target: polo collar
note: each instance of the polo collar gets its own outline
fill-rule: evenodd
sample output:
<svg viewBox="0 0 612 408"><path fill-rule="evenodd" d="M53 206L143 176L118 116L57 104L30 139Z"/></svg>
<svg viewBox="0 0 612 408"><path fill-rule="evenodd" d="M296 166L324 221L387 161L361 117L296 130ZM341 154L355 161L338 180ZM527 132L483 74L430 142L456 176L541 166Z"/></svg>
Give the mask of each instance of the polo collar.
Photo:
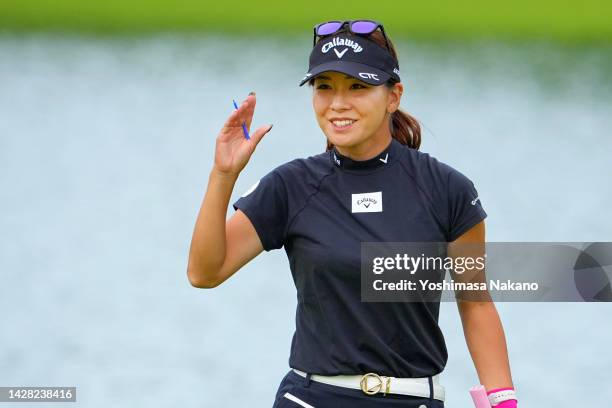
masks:
<svg viewBox="0 0 612 408"><path fill-rule="evenodd" d="M393 138L386 148L371 159L363 160L354 160L339 153L335 146L329 151L331 160L337 168L349 170L369 170L389 165L396 160L401 152L402 144Z"/></svg>

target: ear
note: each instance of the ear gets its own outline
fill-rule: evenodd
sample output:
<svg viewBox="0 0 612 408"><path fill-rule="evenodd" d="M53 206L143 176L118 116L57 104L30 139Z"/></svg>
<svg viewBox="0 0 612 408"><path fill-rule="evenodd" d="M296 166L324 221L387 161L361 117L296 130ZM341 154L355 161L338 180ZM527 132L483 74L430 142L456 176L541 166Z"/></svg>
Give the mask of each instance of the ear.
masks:
<svg viewBox="0 0 612 408"><path fill-rule="evenodd" d="M387 110L390 113L392 113L399 109L402 94L403 94L403 83L396 83L393 88L389 89L389 96Z"/></svg>

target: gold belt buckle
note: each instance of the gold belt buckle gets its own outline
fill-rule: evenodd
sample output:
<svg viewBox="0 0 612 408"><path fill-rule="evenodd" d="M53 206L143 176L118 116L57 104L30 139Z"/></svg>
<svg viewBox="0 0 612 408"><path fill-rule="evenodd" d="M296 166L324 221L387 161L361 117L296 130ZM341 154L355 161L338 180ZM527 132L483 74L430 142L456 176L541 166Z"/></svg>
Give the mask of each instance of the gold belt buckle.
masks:
<svg viewBox="0 0 612 408"><path fill-rule="evenodd" d="M390 377L385 377L371 372L363 375L360 381L360 385L361 389L364 393L369 395L373 395L381 391L384 383L384 379L386 378L386 385L384 393L385 397L390 389ZM368 384L368 377L374 380L374 384Z"/></svg>

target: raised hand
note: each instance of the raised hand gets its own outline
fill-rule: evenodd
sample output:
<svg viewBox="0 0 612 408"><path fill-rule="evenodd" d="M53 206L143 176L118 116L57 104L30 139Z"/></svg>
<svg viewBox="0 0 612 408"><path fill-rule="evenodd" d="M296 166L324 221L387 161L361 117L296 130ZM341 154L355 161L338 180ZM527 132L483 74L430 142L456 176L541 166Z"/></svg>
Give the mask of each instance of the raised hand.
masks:
<svg viewBox="0 0 612 408"><path fill-rule="evenodd" d="M238 107L238 109L233 111L228 118L216 139L216 143L214 165L217 171L237 176L246 165L257 145L266 133L271 130L272 125L265 125L258 128L255 132L251 133L250 128L256 104L256 98L253 92ZM250 136L249 141L245 137L242 127L244 121Z"/></svg>

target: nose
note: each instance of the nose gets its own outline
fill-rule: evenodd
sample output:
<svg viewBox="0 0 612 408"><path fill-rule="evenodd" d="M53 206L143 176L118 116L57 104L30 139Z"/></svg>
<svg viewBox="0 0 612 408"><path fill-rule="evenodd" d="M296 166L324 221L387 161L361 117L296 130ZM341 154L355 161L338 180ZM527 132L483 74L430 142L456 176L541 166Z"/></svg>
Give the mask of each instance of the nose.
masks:
<svg viewBox="0 0 612 408"><path fill-rule="evenodd" d="M350 109L350 104L347 96L345 92L341 91L336 91L333 96L332 101L330 105L330 108L335 111L341 111L345 110Z"/></svg>

